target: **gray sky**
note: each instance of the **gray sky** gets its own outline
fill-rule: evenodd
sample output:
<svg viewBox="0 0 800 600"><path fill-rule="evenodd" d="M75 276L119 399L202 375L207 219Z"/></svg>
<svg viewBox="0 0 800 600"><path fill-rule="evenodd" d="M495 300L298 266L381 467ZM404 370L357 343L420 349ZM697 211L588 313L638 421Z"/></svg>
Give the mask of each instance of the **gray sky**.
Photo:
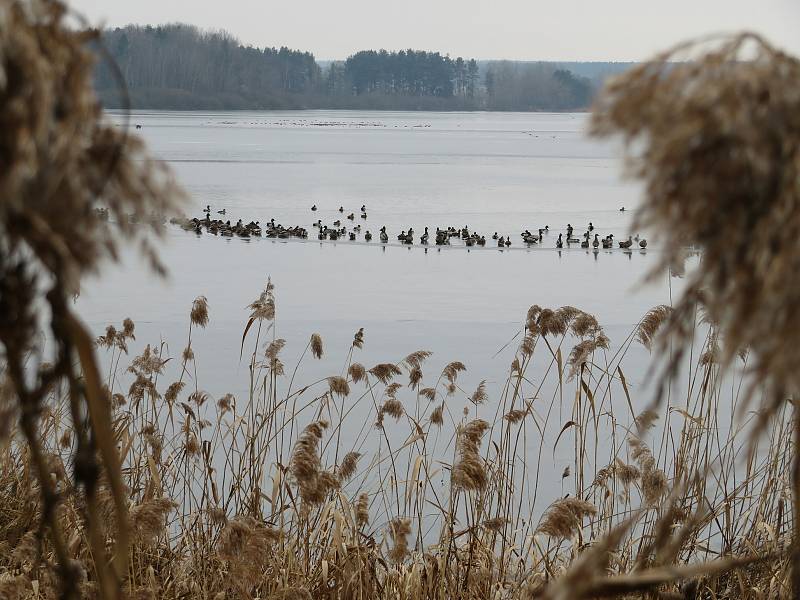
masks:
<svg viewBox="0 0 800 600"><path fill-rule="evenodd" d="M287 46L313 52L318 59L344 58L357 50L369 48L438 50L454 56L532 60L640 60L683 39L703 34L751 29L765 36L771 42L795 54L800 54L800 0L480 0L408 0L388 2L384 0L193 0L67 0L70 4L88 17L92 23L113 26L185 22L207 29L225 29L244 42L257 46Z"/></svg>

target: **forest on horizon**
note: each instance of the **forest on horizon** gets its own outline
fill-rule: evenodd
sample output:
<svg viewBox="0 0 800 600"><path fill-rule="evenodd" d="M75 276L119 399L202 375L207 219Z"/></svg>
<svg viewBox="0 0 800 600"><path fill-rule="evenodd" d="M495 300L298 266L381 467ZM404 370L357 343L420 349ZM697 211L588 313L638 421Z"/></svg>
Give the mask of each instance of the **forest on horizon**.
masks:
<svg viewBox="0 0 800 600"><path fill-rule="evenodd" d="M184 23L153 27L133 25L102 31L102 45L94 78L97 94L106 108L123 108L126 93L133 109L173 109L180 110L291 109L464 110L529 111L574 111L587 109L603 78L626 68L629 63L558 63L550 62L484 61L419 50L362 50L341 61L317 61L312 53L288 48L257 48L244 45L227 32L205 31ZM124 89L109 58L115 63L126 84Z"/></svg>

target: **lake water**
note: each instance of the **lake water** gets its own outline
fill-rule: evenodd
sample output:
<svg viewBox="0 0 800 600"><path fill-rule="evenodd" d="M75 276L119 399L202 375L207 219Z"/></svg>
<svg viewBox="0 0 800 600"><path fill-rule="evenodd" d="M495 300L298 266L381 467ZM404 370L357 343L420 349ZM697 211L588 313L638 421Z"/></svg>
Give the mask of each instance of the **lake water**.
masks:
<svg viewBox="0 0 800 600"><path fill-rule="evenodd" d="M395 244L226 238L194 234L169 225L161 257L171 272L165 281L152 276L134 256L85 285L77 306L96 332L129 316L137 323L137 347L166 340L172 356L178 356L186 342L189 309L195 296L206 295L210 308L210 327L192 335L199 375L198 386L216 398L229 391L239 398L247 395L247 360L240 360L240 346L248 309L270 276L276 286L277 316L274 334L288 341L282 357L290 373L315 331L325 340L323 361L303 360L299 383L341 373L355 331L365 328L365 346L354 358L366 365L397 361L418 348L435 352L425 367L425 385L432 385L444 365L456 359L468 366L458 383L468 393L485 378L491 405L506 378L529 306L576 306L597 316L616 348L650 307L671 301L682 281L662 275L649 285L640 285L659 260L657 249L622 251L555 250L555 237L571 222L579 235L591 220L601 235L625 236L641 192L637 185L620 182L620 149L585 137L585 114L381 113L316 111L255 113L191 113L137 112L131 118L155 155L169 163L191 196L190 216L202 216L201 208L226 209L226 219L267 220L309 228L317 218L327 224L340 217L339 206L357 214L362 203L369 213L363 228L386 226L393 238L401 229L465 225L489 237L494 231L513 236L511 250L405 247ZM641 347L633 347L626 358L626 374L638 406L649 400L644 379L651 356ZM524 249L518 233L549 225L551 230L539 248ZM544 470L552 475L571 462L568 443L563 454L549 456ZM531 378L544 377L545 363L532 366ZM621 393L616 395L623 413L627 410ZM361 423L375 418L366 411Z"/></svg>
<svg viewBox="0 0 800 600"><path fill-rule="evenodd" d="M213 326L194 342L216 349L208 388L216 394L238 386L226 375L238 369L238 348L249 305L270 276L277 287L279 335L288 339L287 351L304 344L314 331L345 352L357 327L366 328L370 360L396 360L415 349L430 348L443 363L461 359L479 379L493 377L493 361L505 368L512 358L494 354L518 332L529 305L574 305L596 315L612 337L625 335L649 307L670 301L669 278L644 288L639 285L658 259L657 252L555 250L555 237L569 222L581 233L591 220L600 234L626 235L632 210L638 202L639 186L621 182L619 148L587 138L585 114L505 113L395 113L336 111L219 113L136 112L130 118L155 154L172 167L192 199L186 214L201 216L204 205L226 210L226 219L275 221L309 228L317 218L327 224L340 217L339 206L358 214L361 204L368 206L363 228L386 226L392 237L402 229L467 225L478 232L513 234L511 250L449 248L442 251L355 242L285 241L198 236L169 225L162 255L171 272L166 283L156 279L132 258L85 288L78 306L94 328L132 316L146 340L163 338L182 345L191 299L202 294L209 298ZM541 248L524 249L518 232L550 225ZM125 123L121 115L111 114L118 123Z"/></svg>

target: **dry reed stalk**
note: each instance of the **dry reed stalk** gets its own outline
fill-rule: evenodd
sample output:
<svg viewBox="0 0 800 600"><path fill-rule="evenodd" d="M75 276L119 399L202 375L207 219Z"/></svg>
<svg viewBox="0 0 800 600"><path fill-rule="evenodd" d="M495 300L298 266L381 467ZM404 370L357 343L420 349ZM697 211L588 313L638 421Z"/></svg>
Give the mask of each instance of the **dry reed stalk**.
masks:
<svg viewBox="0 0 800 600"><path fill-rule="evenodd" d="M568 539L577 534L583 526L583 518L596 514L597 510L593 504L577 498L568 497L553 502L545 513L536 530L540 533L559 538Z"/></svg>
<svg viewBox="0 0 800 600"><path fill-rule="evenodd" d="M476 419L465 424L459 433L458 446L458 458L452 469L452 482L455 487L469 491L483 490L487 481L487 475L485 465L479 454L480 446L483 435L489 427L488 423L481 419Z"/></svg>
<svg viewBox="0 0 800 600"><path fill-rule="evenodd" d="M314 332L311 337L310 342L310 346L313 356L318 359L321 359L323 354L323 348L322 339L320 335Z"/></svg>
<svg viewBox="0 0 800 600"><path fill-rule="evenodd" d="M595 136L621 135L631 150L628 160L629 173L645 182L647 194L635 217L634 227L648 229L666 248L659 266L666 267L682 263L686 247L700 248L703 258L686 278L684 291L675 305L675 316L668 327L677 346L664 377L672 377L690 344L696 308L700 305L726 342L718 361L728 368L739 351L752 351L751 371L758 382L769 382L776 391L765 400L760 423L762 430L785 400L800 393L800 359L793 348L800 337L800 316L794 308L800 301L800 287L795 283L800 261L797 239L800 229L800 214L796 209L800 192L800 60L778 50L756 33L746 33L676 46L610 82L595 103L591 127ZM795 540L800 539L800 454L796 453L793 467ZM800 590L800 546L795 543L793 587ZM796 421L795 445L800 445L800 418ZM732 238L730 231L747 232Z"/></svg>

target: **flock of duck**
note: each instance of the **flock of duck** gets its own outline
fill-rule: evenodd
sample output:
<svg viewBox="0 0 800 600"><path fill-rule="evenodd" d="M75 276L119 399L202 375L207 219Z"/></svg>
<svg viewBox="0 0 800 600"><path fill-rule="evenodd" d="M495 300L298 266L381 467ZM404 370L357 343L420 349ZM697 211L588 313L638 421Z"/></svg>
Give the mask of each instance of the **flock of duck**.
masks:
<svg viewBox="0 0 800 600"><path fill-rule="evenodd" d="M202 218L175 218L171 221L186 230L194 230L198 235L204 232L222 236L255 237L308 239L309 231L301 226L286 227L272 219L262 226L259 221L244 222L240 219L234 223L225 219L226 209L215 211L224 218L211 218L212 210L208 204ZM436 227L435 233L430 232L427 226L419 237L417 242L425 247L431 243L439 246L451 245L451 240L461 241L467 247L488 245L486 236L465 226L461 228L449 226L443 228ZM595 231L594 224L590 221L585 232L578 237L572 224L567 224L566 233L559 233L554 246L559 249L578 245L582 248L612 249L615 242L613 233L602 237ZM351 225L349 229L342 219L336 219L328 226L319 219L311 225L317 230L316 237L320 240L331 240L348 239L355 242L363 232L363 240L370 243L373 238L371 231L363 228L361 223ZM550 235L550 229L547 225L533 232L527 229L521 232L522 243L528 247L543 244L545 236ZM619 248L627 250L637 245L642 249L647 248L647 240L638 236L616 241ZM493 233L491 245L506 249L512 245L511 236ZM415 244L416 234L412 227L395 236L398 241L409 246ZM382 226L378 231L378 239L384 245L390 240L386 227ZM366 206L362 204L358 219L366 221L368 217ZM356 216L353 211L343 217L346 221L355 222ZM315 212L319 209L313 204L310 211ZM343 216L345 211L341 205L338 210Z"/></svg>

